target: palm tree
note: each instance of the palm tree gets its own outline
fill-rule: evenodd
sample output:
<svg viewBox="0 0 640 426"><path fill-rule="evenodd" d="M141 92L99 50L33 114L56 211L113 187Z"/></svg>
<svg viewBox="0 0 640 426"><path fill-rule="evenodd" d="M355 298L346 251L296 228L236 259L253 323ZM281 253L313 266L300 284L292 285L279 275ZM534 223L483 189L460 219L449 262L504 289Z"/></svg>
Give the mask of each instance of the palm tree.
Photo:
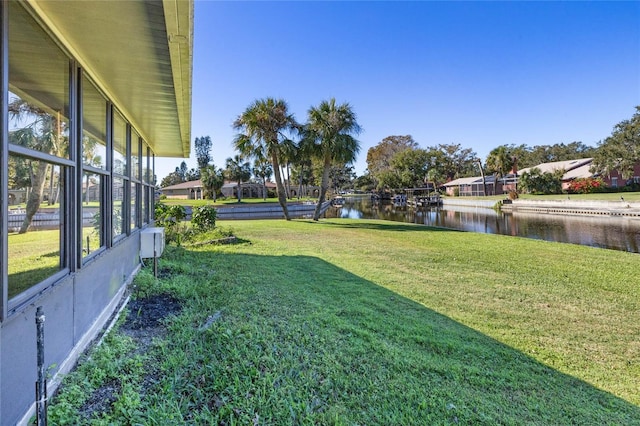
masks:
<svg viewBox="0 0 640 426"><path fill-rule="evenodd" d="M514 163L514 159L508 147L503 145L494 149L489 153L485 164L485 168L494 174L494 192L500 178L504 177L506 175L513 169Z"/></svg>
<svg viewBox="0 0 640 426"><path fill-rule="evenodd" d="M226 163L226 171L228 180L237 181L237 196L238 202L241 202L242 194L242 189L241 185L243 181L248 181L251 176L251 168L249 162L244 161L243 157L239 155L236 155L232 158L227 158Z"/></svg>
<svg viewBox="0 0 640 426"><path fill-rule="evenodd" d="M253 173L256 177L261 179L263 187L263 199L266 200L267 196L266 180L270 178L273 171L272 166L265 158L260 158L255 160L253 169Z"/></svg>
<svg viewBox="0 0 640 426"><path fill-rule="evenodd" d="M278 199L283 211L286 220L290 220L287 205L287 199L283 184L281 170L281 163L284 145L291 142L290 135L301 127L288 111L288 106L286 102L280 99L267 98L257 100L246 109L234 122L233 127L239 132L234 141L235 148L244 155L259 158L269 158L272 164L276 184Z"/></svg>
<svg viewBox="0 0 640 426"><path fill-rule="evenodd" d="M305 131L305 137L316 142L317 148L317 154L323 165L323 170L320 194L314 214L314 220L319 220L322 204L324 203L329 183L329 174L333 163L347 164L352 163L360 149L359 143L352 135L360 133L362 129L356 120L356 116L348 102L337 106L334 97L328 101L322 101L318 107L311 107L308 112L308 121Z"/></svg>
<svg viewBox="0 0 640 426"><path fill-rule="evenodd" d="M224 183L224 174L222 169L218 169L214 164L208 164L201 169L201 181L203 186L204 194L204 198L211 198L215 202L217 193L222 187Z"/></svg>

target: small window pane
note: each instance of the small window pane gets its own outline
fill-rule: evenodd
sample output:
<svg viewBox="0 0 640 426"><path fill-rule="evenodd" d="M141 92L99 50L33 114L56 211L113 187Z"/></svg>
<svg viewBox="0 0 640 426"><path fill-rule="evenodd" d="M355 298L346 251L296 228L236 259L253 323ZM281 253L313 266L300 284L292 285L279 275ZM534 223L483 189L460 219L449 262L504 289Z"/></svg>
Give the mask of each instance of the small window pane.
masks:
<svg viewBox="0 0 640 426"><path fill-rule="evenodd" d="M150 196L149 196L151 187L144 185L142 187L143 196L142 211L142 216L143 224L145 224L149 223L149 202Z"/></svg>
<svg viewBox="0 0 640 426"><path fill-rule="evenodd" d="M103 205L102 201L103 187L103 178L101 175L88 172L83 172L83 192L82 215L83 219L82 228L82 246L83 256L87 256L99 248L105 245L104 240L104 231L103 218L101 214Z"/></svg>
<svg viewBox="0 0 640 426"><path fill-rule="evenodd" d="M8 291L10 299L42 281L62 269L63 263L60 253L63 235L64 214L61 215L64 185L63 169L59 166L42 161L37 161L18 156L9 156L9 184L8 245Z"/></svg>
<svg viewBox="0 0 640 426"><path fill-rule="evenodd" d="M152 175L150 168L150 151L145 143L143 145L143 150L142 155L143 153L142 164L142 181L146 184L150 184Z"/></svg>
<svg viewBox="0 0 640 426"><path fill-rule="evenodd" d="M136 195L137 189L138 184L131 182L130 187L130 194L131 192L130 201L131 208L130 223L130 229L134 229L137 228L137 210L138 212L137 206L139 201Z"/></svg>
<svg viewBox="0 0 640 426"><path fill-rule="evenodd" d="M126 122L120 114L116 112L114 115L113 134L113 172L118 174L125 175L127 171L126 150L126 133L127 129Z"/></svg>
<svg viewBox="0 0 640 426"><path fill-rule="evenodd" d="M104 169L106 168L106 123L107 101L87 78L83 76L83 160L83 164Z"/></svg>
<svg viewBox="0 0 640 426"><path fill-rule="evenodd" d="M117 177L113 177L112 198L112 226L114 239L125 232L124 227L125 222L123 221L124 215L124 179Z"/></svg>
<svg viewBox="0 0 640 426"><path fill-rule="evenodd" d="M140 167L141 163L140 152L140 138L138 134L135 130L132 130L131 135L131 155L132 173L131 175L132 179L139 180L140 178Z"/></svg>

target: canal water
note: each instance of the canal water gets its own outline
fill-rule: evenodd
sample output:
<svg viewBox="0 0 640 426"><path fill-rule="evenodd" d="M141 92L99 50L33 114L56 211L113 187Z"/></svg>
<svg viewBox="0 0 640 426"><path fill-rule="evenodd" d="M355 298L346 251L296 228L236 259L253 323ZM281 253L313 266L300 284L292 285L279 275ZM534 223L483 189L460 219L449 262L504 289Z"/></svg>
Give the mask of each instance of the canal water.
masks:
<svg viewBox="0 0 640 426"><path fill-rule="evenodd" d="M585 245L595 247L640 253L640 218L540 214L524 213L503 213L489 208L458 206L447 206L424 208L415 208L407 206L395 206L390 203L374 203L368 198L354 198L345 198L344 206L338 207L330 207L324 216L357 219L379 219L428 225L474 232L498 234Z"/></svg>

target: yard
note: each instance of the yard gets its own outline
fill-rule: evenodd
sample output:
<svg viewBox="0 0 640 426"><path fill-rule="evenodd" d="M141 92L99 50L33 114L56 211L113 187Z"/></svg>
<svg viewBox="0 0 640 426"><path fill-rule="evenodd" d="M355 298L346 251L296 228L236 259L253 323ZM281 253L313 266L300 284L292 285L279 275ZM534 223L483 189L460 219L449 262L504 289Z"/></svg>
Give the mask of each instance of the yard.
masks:
<svg viewBox="0 0 640 426"><path fill-rule="evenodd" d="M135 300L118 325L67 380L50 407L50 421L56 424L350 424L625 424L640 424L640 279L636 273L639 255L585 247L494 235L465 233L383 221L330 219L316 223L308 221L225 221L224 226L238 237L236 244L170 247L161 260L158 280L147 267L135 278ZM157 300L169 300L168 316L150 325L147 333L133 326L158 309Z"/></svg>

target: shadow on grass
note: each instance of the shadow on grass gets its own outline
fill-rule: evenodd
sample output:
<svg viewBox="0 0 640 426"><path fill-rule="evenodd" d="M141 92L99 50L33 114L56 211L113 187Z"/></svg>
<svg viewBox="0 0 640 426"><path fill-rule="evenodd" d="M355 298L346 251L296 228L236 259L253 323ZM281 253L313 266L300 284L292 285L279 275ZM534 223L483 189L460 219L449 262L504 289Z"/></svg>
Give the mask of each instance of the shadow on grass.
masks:
<svg viewBox="0 0 640 426"><path fill-rule="evenodd" d="M204 252L175 249L163 261L165 270L170 271L169 285L182 299L195 316L185 320L187 324L202 322L214 312L222 312L222 316L204 337L185 334L169 336L175 346L202 344L207 359L215 360L206 365L183 365L165 373L171 377L190 377L194 369L204 373L197 377L203 388L189 395L190 419L235 418L241 423L251 421L253 413L258 413L261 420L271 424L336 422L340 424L640 424L640 407L573 377L557 371L516 350L406 298L317 258L302 256L268 256ZM399 224L368 224L362 224L369 229L416 231L416 227ZM338 223L334 226L360 227L355 223ZM213 409L210 399L213 394L216 399Z"/></svg>

